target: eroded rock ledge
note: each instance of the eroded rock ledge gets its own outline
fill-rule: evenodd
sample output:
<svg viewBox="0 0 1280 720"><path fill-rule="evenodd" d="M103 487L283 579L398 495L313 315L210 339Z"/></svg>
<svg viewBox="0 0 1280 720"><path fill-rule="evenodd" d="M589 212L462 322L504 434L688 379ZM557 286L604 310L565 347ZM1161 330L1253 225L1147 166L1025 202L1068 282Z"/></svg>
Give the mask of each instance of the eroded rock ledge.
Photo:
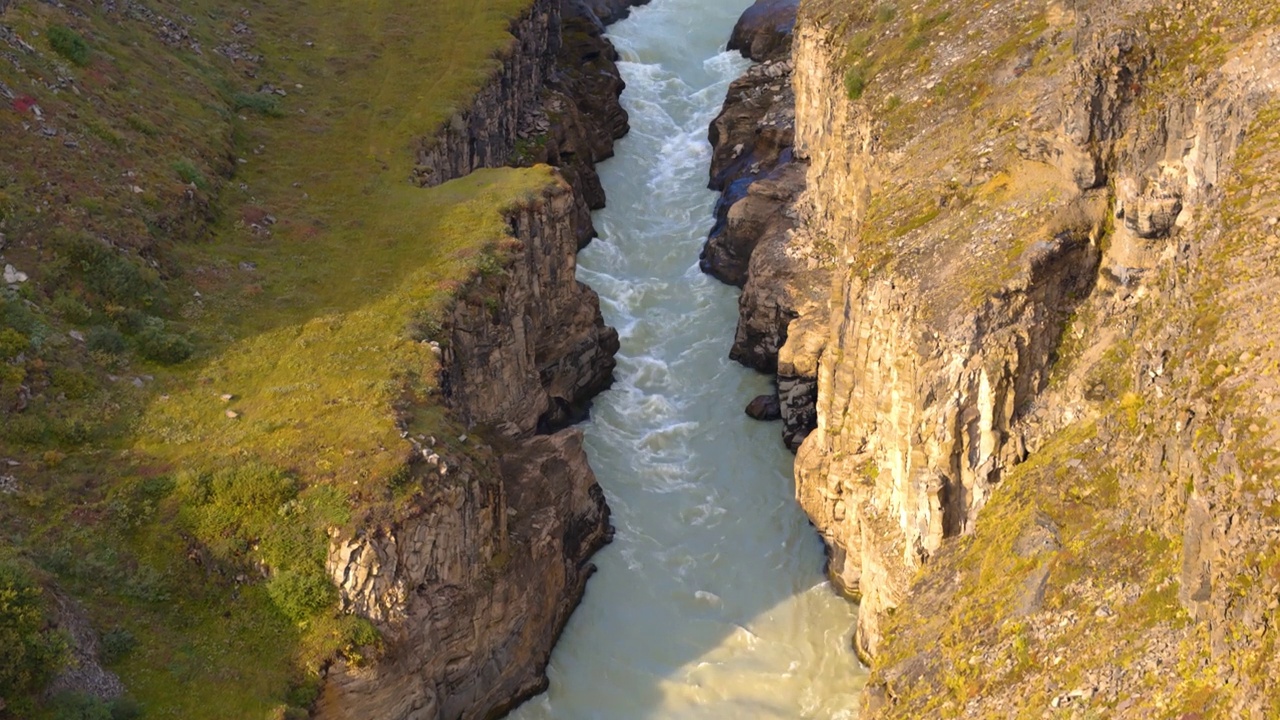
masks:
<svg viewBox="0 0 1280 720"><path fill-rule="evenodd" d="M314 716L329 719L378 717L393 720L496 717L546 688L545 668L552 648L594 569L588 558L612 536L605 499L587 462L580 431L565 426L582 418L592 397L610 384L619 338L602 320L596 293L575 279L576 252L592 235L589 211L605 201L592 165L612 153L612 142L628 129L613 49L602 36L600 21L580 1L538 0L512 25L513 45L489 84L437 136L424 140L413 179L422 185L435 185L484 167L545 162L560 167L565 179L507 212L511 240L493 252L502 267L479 275L461 290L439 328L442 396L450 413L471 431L438 446L436 438L416 438L407 462L409 482L422 484L411 505L393 521L372 521L352 535L334 534L327 567L338 587L344 609L370 619L384 635L386 654L365 666L339 661L330 666Z"/></svg>

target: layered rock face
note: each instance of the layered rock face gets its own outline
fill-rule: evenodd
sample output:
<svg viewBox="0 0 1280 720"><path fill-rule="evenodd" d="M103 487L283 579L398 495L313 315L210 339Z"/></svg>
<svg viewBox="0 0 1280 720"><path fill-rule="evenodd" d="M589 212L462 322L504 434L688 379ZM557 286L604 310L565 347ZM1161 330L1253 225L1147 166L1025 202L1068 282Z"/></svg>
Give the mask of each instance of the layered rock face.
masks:
<svg viewBox="0 0 1280 720"><path fill-rule="evenodd" d="M584 417L591 398L611 383L619 336L603 323L596 293L575 279L576 252L592 235L589 210L605 200L592 164L612 153L612 141L626 131L626 116L617 101L622 85L599 23L582 4L537 1L513 26L514 49L473 104L421 150L416 180L429 186L484 167L545 161L562 167L565 179L508 211L509 240L491 250L492 263L460 291L441 323L441 394L450 414L471 431L454 442L419 437L407 462L408 480L421 489L394 521L371 521L353 535L334 532L327 567L338 587L344 610L372 620L383 636L386 652L367 665L339 661L329 668L315 717L403 720L495 717L546 688L545 668L552 648L594 569L588 558L612 536L608 509L583 450L581 432L564 427Z"/></svg>
<svg viewBox="0 0 1280 720"><path fill-rule="evenodd" d="M1278 197L1274 179L1280 59L1276 9L1265 3L1193 4L1179 11L1146 2L975 6L946 2L914 15L893 7L863 12L820 0L803 5L795 36L796 153L810 161L800 232L829 240L843 265L824 304L798 312L780 354L779 374L817 382L816 425L796 457L797 496L830 546L832 578L862 602L855 643L874 668L867 711L874 717L981 716L1058 711L1073 716L1265 717L1280 705L1274 654L1278 477L1270 415L1276 393L1267 367L1272 316Z"/></svg>
<svg viewBox="0 0 1280 720"><path fill-rule="evenodd" d="M554 73L549 77L540 105L521 119L513 158L518 164L546 163L558 167L576 192L575 215L579 245L584 246L595 234L589 211L604 207L605 195L594 165L613 155L613 142L628 131L628 116L618 100L624 86L616 66L617 52L603 36L604 25L583 0L563 0L561 10L561 32Z"/></svg>
<svg viewBox="0 0 1280 720"><path fill-rule="evenodd" d="M450 340L444 351L443 390L450 408L469 425L511 425L519 436L561 427L584 416L587 402L610 384L619 342L617 332L603 323L597 294L575 278L577 244L573 226L574 196L565 185L534 204L516 209L510 215L513 242L507 253L505 272L477 279L456 303L447 322Z"/></svg>
<svg viewBox="0 0 1280 720"><path fill-rule="evenodd" d="M542 90L553 73L560 45L561 7L559 0L533 0L525 14L512 23L512 43L494 74L494 81L487 84L477 93L469 107L460 110L435 134L422 139L413 179L422 186L434 186L484 167L500 167L509 164L517 144L520 120L540 108Z"/></svg>
<svg viewBox="0 0 1280 720"><path fill-rule="evenodd" d="M527 13L512 24L513 42L491 81L477 94L469 108L461 110L435 134L422 140L413 180L421 186L434 186L481 168L544 163L559 167L577 194L574 222L582 246L594 235L589 211L603 206L604 194L593 164L612 156L613 141L628 131L627 116L618 99L624 86L616 67L617 52L603 36L603 23L582 0L534 0Z"/></svg>
<svg viewBox="0 0 1280 720"><path fill-rule="evenodd" d="M382 630L388 652L367 668L340 663L332 667L315 713L319 718L493 718L546 688L545 669L552 646L583 592L593 567L587 559L610 538L607 506L583 453L580 431L569 429L552 435L510 439L494 444L500 460L468 461L440 476L417 503L418 513L390 527L369 528L362 536L337 540L331 550L328 569L340 584L344 608L369 618Z"/></svg>

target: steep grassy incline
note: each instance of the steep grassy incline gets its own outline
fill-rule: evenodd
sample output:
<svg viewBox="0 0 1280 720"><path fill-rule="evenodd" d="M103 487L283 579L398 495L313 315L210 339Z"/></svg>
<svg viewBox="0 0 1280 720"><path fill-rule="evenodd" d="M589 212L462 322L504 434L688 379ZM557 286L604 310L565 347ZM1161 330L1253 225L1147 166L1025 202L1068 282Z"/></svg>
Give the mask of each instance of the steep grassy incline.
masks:
<svg viewBox="0 0 1280 720"><path fill-rule="evenodd" d="M513 46L509 23L529 6L527 0L368 2L305 1L40 3L3 1L0 9L0 254L7 269L0 296L0 624L32 642L30 673L0 666L0 715L82 717L93 702L34 700L46 668L71 655L59 633L41 632L39 605L64 628L73 597L102 635L102 655L150 717L216 718L291 717L311 702L325 660L377 646L376 634L363 622L334 614L336 594L323 571L328 528L396 513L406 451L402 433L457 437L436 398L436 355L424 341L439 329L434 318L473 275L495 271L509 227L500 210L539 196L554 181L548 169L483 171L429 190L411 184L417 150L471 98Z"/></svg>

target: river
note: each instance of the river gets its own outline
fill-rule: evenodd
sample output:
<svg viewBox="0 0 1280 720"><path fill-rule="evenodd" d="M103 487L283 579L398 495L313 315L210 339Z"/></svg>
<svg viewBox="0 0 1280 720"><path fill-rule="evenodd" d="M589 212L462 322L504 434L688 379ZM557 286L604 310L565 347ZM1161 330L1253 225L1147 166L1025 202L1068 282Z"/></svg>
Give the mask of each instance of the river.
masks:
<svg viewBox="0 0 1280 720"><path fill-rule="evenodd" d="M711 224L715 193L705 189L711 152L705 135L730 83L749 63L722 48L747 0L655 0L609 28L609 36L622 55L623 103L631 117L631 132L615 146L617 155L599 166L609 205L594 216L601 236L579 255L579 277L599 292L606 320L622 335L615 386L597 399L585 428L589 457L612 508L617 539L595 557L599 569L551 657L549 690L512 713L515 720L803 718L854 718L865 673L850 650L856 607L835 595L822 573L822 544L793 499L792 457L781 444L778 425L750 421L741 409L753 395L770 391L769 379L727 360L736 319L738 291L698 272L697 254Z"/></svg>

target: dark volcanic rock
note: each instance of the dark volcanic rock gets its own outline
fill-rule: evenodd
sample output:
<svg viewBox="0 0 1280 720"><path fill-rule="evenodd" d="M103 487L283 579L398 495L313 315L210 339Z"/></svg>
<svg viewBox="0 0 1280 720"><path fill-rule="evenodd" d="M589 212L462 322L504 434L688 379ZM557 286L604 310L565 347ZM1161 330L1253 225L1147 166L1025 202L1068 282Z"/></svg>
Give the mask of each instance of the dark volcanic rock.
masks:
<svg viewBox="0 0 1280 720"><path fill-rule="evenodd" d="M546 163L558 167L576 193L575 223L580 248L595 235L589 211L605 206L605 195L594 164L613 155L613 142L628 132L628 116L618 100L624 86L616 66L617 52L603 35L605 28L589 6L581 0L564 0L561 5L561 37L556 59L556 72L549 83L542 108L523 117L513 159L518 164Z"/></svg>
<svg viewBox="0 0 1280 720"><path fill-rule="evenodd" d="M779 399L776 394L768 394L764 395L759 395L750 402L745 409L746 414L755 419L765 421L769 421L781 419L781 409Z"/></svg>
<svg viewBox="0 0 1280 720"><path fill-rule="evenodd" d="M647 4L649 0L584 0L585 4L599 20L601 24L606 25L628 17L631 7Z"/></svg>
<svg viewBox="0 0 1280 720"><path fill-rule="evenodd" d="M789 54L792 34L796 19L798 0L758 0L744 12L735 25L727 49L740 51L747 58L760 62L783 55Z"/></svg>

